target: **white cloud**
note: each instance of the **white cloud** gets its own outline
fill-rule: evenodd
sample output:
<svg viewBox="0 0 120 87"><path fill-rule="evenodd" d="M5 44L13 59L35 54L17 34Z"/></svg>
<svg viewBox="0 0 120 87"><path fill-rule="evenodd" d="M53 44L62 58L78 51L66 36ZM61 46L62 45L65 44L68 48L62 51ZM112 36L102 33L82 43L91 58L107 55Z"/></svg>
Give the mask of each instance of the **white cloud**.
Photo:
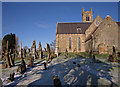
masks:
<svg viewBox="0 0 120 87"><path fill-rule="evenodd" d="M53 24L49 24L41 23L36 23L35 25L40 28L50 28L54 26Z"/></svg>

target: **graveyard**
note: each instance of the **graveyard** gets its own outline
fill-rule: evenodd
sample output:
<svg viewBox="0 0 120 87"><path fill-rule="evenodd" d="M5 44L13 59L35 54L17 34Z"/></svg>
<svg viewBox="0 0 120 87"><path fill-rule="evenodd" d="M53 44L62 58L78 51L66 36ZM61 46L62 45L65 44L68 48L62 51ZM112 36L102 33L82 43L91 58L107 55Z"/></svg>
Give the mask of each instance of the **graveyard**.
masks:
<svg viewBox="0 0 120 87"><path fill-rule="evenodd" d="M0 87L17 87L21 86L32 87L43 87L41 86L50 87L65 87L63 86L70 87L99 87L103 86L108 87L120 87L120 22L118 18L118 7L120 7L120 3L116 2L112 3L100 2L99 3L95 2L90 3L84 2L74 2L69 1L61 2L34 2L34 0L30 0L34 3L24 1L22 2L16 2L13 0L13 2L2 2L1 6L2 11L1 12L2 17L1 23L2 23L1 27L2 31L0 33L0 71L1 69L0 78Z"/></svg>
<svg viewBox="0 0 120 87"><path fill-rule="evenodd" d="M25 85L29 87L30 86L39 86L43 85L48 86L60 87L65 85L66 86L74 86L72 87L79 86L100 86L102 85L118 87L120 83L119 82L119 77L118 79L120 66L119 60L120 60L119 54L118 56L114 51L113 55L116 55L116 60L114 61L110 61L109 59L110 57L107 53L106 55L100 54L102 55L94 54L94 55L90 57L90 54L85 52L77 53L68 53L67 50L63 53L61 53L57 56L50 47L50 46L47 42L46 45L46 50L43 50L42 47L41 42L39 42L39 48L40 49L36 50L36 44L34 39L30 52L25 52L25 49L22 49L21 44L23 43L20 43L20 49L17 55L16 51L15 53L14 51L12 55L8 50L9 49L8 46L9 42L7 40L7 48L4 55L5 60L2 61L2 78L1 78L3 87L4 86L14 86Z"/></svg>

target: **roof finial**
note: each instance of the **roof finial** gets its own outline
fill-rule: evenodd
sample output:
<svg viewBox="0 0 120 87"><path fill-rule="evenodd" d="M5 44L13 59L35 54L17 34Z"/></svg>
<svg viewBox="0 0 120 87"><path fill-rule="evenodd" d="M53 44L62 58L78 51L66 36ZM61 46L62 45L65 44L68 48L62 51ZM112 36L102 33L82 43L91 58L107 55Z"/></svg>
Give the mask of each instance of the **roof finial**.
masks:
<svg viewBox="0 0 120 87"><path fill-rule="evenodd" d="M82 12L84 12L84 7L83 10Z"/></svg>
<svg viewBox="0 0 120 87"><path fill-rule="evenodd" d="M92 7L91 9L91 14L92 12Z"/></svg>

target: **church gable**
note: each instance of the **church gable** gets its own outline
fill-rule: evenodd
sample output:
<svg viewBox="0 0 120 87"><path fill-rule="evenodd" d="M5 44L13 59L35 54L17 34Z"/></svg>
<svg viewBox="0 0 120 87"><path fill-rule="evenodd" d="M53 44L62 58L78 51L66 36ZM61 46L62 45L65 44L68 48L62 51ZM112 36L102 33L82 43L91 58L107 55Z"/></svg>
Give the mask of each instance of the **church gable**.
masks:
<svg viewBox="0 0 120 87"><path fill-rule="evenodd" d="M86 31L85 34L86 34L86 38L88 38L93 31L99 26L102 21L102 19L98 14L97 16L93 22L90 26Z"/></svg>
<svg viewBox="0 0 120 87"><path fill-rule="evenodd" d="M101 24L97 27L95 32L98 32L103 34L104 32L107 32L108 33L110 32L112 34L112 32L116 31L115 32L118 32L118 24L108 15L105 17L104 20L101 22ZM103 31L101 32L101 31ZM102 33L103 32L103 33Z"/></svg>
<svg viewBox="0 0 120 87"><path fill-rule="evenodd" d="M101 43L102 43L107 47L111 47L112 49L112 46L118 47L118 26L116 22L109 16L106 16L105 18L99 26L97 29L96 27L96 29L93 34L93 35L95 38L96 44L95 42L96 46L96 47Z"/></svg>

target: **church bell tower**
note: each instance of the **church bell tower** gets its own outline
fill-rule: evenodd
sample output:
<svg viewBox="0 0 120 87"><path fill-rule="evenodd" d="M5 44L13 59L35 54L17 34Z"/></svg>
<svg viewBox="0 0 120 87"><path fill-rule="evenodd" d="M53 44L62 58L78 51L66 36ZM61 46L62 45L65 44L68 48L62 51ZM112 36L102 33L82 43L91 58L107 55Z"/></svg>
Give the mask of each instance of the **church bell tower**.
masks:
<svg viewBox="0 0 120 87"><path fill-rule="evenodd" d="M91 11L87 11L85 12L83 7L82 16L82 22L93 22L93 15L92 9L91 7Z"/></svg>

